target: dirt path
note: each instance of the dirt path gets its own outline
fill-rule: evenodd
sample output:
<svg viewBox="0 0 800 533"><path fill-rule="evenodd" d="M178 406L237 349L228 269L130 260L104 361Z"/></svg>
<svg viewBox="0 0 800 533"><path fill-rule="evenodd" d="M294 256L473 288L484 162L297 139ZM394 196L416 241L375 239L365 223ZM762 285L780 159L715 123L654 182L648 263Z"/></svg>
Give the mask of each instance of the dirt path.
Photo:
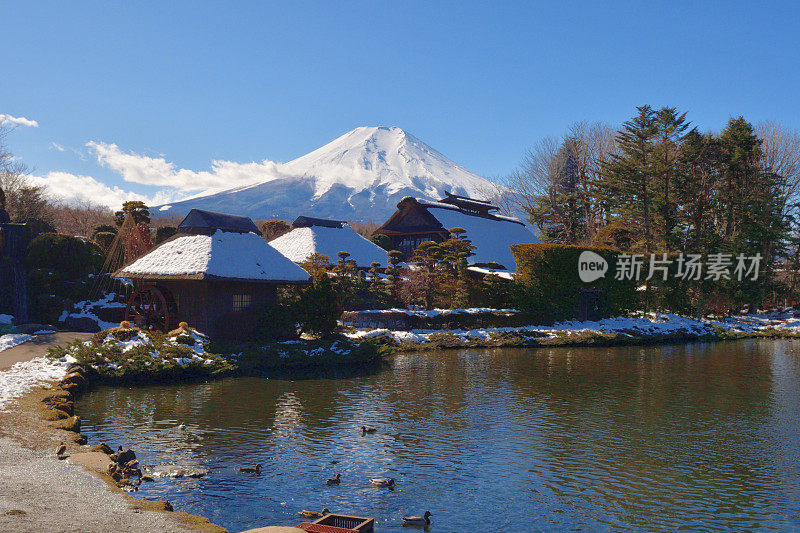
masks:
<svg viewBox="0 0 800 533"><path fill-rule="evenodd" d="M87 454L91 446L74 444L76 433L55 428L51 417L53 413L42 401L56 391L52 383L32 389L0 410L0 531L29 532L154 532L225 531L204 518L178 512L164 511L165 503L136 499L112 486L108 477L96 474L97 466L78 459L104 454ZM49 346L91 336L83 333L58 333L50 335L41 335L26 343L0 353L0 372L16 363L45 355ZM58 461L54 452L61 442L65 442L74 460Z"/></svg>
<svg viewBox="0 0 800 533"><path fill-rule="evenodd" d="M32 359L46 355L48 348L55 345L66 344L78 339L87 339L93 335L90 333L66 332L57 332L57 333L38 335L34 336L31 340L6 350L0 351L0 371L7 370L14 364L18 362L28 361Z"/></svg>

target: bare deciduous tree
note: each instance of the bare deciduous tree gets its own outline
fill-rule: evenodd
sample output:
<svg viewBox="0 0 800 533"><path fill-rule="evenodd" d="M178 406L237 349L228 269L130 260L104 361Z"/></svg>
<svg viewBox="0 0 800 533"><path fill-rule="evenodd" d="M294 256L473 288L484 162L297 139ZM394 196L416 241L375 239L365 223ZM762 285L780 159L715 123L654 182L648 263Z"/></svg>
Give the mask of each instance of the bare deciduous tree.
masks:
<svg viewBox="0 0 800 533"><path fill-rule="evenodd" d="M14 129L7 125L0 125L0 189L4 190L5 202L5 207L12 221L23 221L34 218L50 223L53 217L48 198L44 187L32 184L29 177L30 169L22 162L13 156L6 143L7 136Z"/></svg>
<svg viewBox="0 0 800 533"><path fill-rule="evenodd" d="M367 239L371 238L374 231L378 228L377 224L371 221L367 222L362 222L352 221L348 223L352 229L362 236Z"/></svg>
<svg viewBox="0 0 800 533"><path fill-rule="evenodd" d="M565 136L560 139L550 137L541 140L527 150L519 167L503 180L505 198L503 200L511 210L524 210L533 220L543 209L550 210L554 219L567 219L569 214L558 211L567 207L561 204L558 191L567 159L563 151L566 145L570 152L570 163L575 165L574 171L577 175L576 192L582 211L580 218L585 226L581 233L588 242L606 222L604 209L596 190L596 184L601 180L606 164L616 149L616 130L610 126L600 123L579 122L572 125Z"/></svg>
<svg viewBox="0 0 800 533"><path fill-rule="evenodd" d="M762 163L765 170L776 174L780 176L782 208L782 215L793 215L797 209L797 205L800 201L800 132L789 129L782 125L771 121L758 123L755 129L758 136L762 141Z"/></svg>
<svg viewBox="0 0 800 533"><path fill-rule="evenodd" d="M59 233L90 238L95 227L104 224L114 224L113 212L110 208L93 202L85 198L79 198L69 203L60 203L52 207L54 218L54 226Z"/></svg>

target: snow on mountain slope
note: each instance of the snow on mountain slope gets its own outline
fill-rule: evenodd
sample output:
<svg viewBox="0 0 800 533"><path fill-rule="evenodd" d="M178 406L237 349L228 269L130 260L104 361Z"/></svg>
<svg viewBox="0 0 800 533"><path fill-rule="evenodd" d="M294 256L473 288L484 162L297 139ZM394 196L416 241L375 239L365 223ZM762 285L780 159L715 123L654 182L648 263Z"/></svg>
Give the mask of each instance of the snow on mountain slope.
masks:
<svg viewBox="0 0 800 533"><path fill-rule="evenodd" d="M445 191L477 198L486 198L494 193L495 184L461 167L410 134L397 127L359 127L316 150L276 168L276 176L256 184L200 196L152 209L156 215L182 215L195 208L266 219L275 218L291 220L300 215L340 219L382 222L394 212L398 202L406 196L435 200L442 198Z"/></svg>

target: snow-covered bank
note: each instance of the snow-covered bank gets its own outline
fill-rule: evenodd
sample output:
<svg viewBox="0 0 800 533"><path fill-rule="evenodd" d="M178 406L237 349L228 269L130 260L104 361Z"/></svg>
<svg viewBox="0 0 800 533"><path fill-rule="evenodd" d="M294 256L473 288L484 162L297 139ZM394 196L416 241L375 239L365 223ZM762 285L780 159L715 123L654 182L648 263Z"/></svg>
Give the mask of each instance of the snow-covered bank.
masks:
<svg viewBox="0 0 800 533"><path fill-rule="evenodd" d="M32 335L17 333L12 334L8 334L0 336L0 352L6 350L23 343L33 338Z"/></svg>
<svg viewBox="0 0 800 533"><path fill-rule="evenodd" d="M59 318L59 322L64 323L69 319L89 319L95 322L100 330L105 330L120 325L116 322L110 322L102 320L98 315L98 309L105 308L125 308L127 304L115 301L117 297L116 293L111 292L94 301L82 301L74 304L74 311L70 312L65 309Z"/></svg>
<svg viewBox="0 0 800 533"><path fill-rule="evenodd" d="M385 337L397 343L421 344L439 341L445 334L452 340L467 342L479 340L493 342L502 337L517 336L521 338L562 339L568 342L571 337L585 337L593 335L616 336L621 340L637 338L645 340L669 337L703 338L722 337L721 332L732 335L766 333L770 331L789 335L800 334L800 320L787 313L779 314L738 315L727 321L701 320L672 314L652 313L637 316L609 318L597 321L570 321L547 325L530 325L526 326L444 330L434 329L391 330L386 328L368 329L354 329L345 334L352 339L375 337Z"/></svg>
<svg viewBox="0 0 800 533"><path fill-rule="evenodd" d="M68 356L57 359L52 359L40 357L28 361L15 363L8 371L0 371L0 411L4 410L7 403L12 400L19 397L29 390L46 382L59 380L64 377L70 364L77 361Z"/></svg>
<svg viewBox="0 0 800 533"><path fill-rule="evenodd" d="M230 364L222 356L208 352L208 339L205 335L190 328L180 328L166 335L148 332L128 327L116 327L96 334L88 340L74 342L66 346L52 347L47 355L53 359L66 358L76 361L101 377L112 379L149 376L153 377L199 375L209 375L230 370Z"/></svg>
<svg viewBox="0 0 800 533"><path fill-rule="evenodd" d="M427 318L432 318L440 316L444 316L464 314L470 315L492 313L510 313L508 314L520 313L520 311L515 309L474 308L438 309L424 310L397 308L392 308L388 309L376 309L357 311L362 314L392 314L396 313Z"/></svg>

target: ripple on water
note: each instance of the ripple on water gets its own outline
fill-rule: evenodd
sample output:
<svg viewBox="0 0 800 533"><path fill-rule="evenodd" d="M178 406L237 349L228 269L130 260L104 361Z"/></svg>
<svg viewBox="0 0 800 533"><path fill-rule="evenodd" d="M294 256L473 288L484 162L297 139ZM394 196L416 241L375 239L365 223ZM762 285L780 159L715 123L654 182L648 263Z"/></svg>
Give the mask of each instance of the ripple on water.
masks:
<svg viewBox="0 0 800 533"><path fill-rule="evenodd" d="M338 512L375 517L378 531L400 530L400 517L432 510L439 531L489 529L498 531L572 529L657 530L800 529L800 357L780 341L745 342L715 345L633 348L468 351L404 355L382 373L337 379L275 380L237 377L208 383L132 388L101 388L84 396L79 407L89 438L134 448L146 468L163 467L209 469L204 478L161 478L141 486L140 496L169 499L178 508L204 516L234 531L268 524L291 525L299 523L298 510L329 508ZM395 490L372 487L370 477L395 477ZM239 466L263 464L261 475L238 473ZM343 484L329 487L324 480L340 472ZM378 428L376 434L361 436L360 425Z"/></svg>

